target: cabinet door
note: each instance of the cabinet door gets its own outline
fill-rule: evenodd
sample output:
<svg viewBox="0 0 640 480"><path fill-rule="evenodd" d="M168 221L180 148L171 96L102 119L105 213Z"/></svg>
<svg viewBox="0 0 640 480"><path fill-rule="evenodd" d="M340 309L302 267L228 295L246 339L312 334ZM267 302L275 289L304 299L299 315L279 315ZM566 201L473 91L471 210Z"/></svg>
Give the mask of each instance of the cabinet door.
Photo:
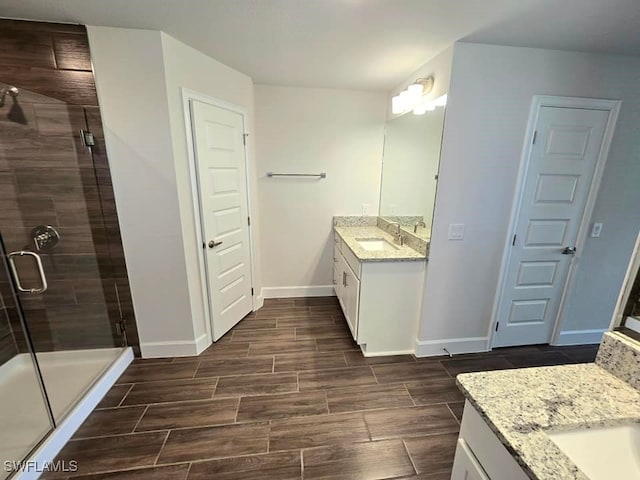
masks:
<svg viewBox="0 0 640 480"><path fill-rule="evenodd" d="M456 450L452 472L451 480L490 480L473 454L463 439L459 439Z"/></svg>
<svg viewBox="0 0 640 480"><path fill-rule="evenodd" d="M335 246L333 257L333 282L335 293L339 300L341 300L342 294L342 269L340 260L341 254L338 248Z"/></svg>
<svg viewBox="0 0 640 480"><path fill-rule="evenodd" d="M345 271L348 267L341 253L337 251L334 263L334 271L335 291L344 314L347 315L346 304L345 274Z"/></svg>
<svg viewBox="0 0 640 480"><path fill-rule="evenodd" d="M344 300L345 315L354 339L357 340L359 306L360 282L348 265L345 265L345 276L344 280L345 302Z"/></svg>

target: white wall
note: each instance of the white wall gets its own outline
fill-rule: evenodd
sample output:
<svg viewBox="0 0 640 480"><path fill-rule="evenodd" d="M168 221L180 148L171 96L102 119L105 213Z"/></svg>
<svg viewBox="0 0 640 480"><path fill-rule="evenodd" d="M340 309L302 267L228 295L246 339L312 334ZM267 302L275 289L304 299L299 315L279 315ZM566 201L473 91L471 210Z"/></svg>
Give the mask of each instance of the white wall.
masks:
<svg viewBox="0 0 640 480"><path fill-rule="evenodd" d="M205 334L207 318L204 311L205 301L202 294L198 255L203 239L197 238L195 222L199 221L198 212L194 212L191 184L181 88L183 87L242 108L247 112L249 121L253 122L253 83L251 78L230 68L166 34L161 33L165 71L166 91L173 144L173 156L184 246L184 253L192 317L197 338ZM256 178L252 152L253 136L249 135L249 191L255 192ZM259 238L258 229L259 225L257 209L255 205L251 213L253 218L252 227L254 235ZM253 285L256 291L260 291L259 268ZM245 126L248 132L252 132L252 124ZM259 251L255 261L259 263Z"/></svg>
<svg viewBox="0 0 640 480"><path fill-rule="evenodd" d="M197 256L200 240L195 238L195 217L191 200L185 128L180 87L186 87L245 108L251 119L253 99L251 79L221 64L161 32L101 27L88 27L89 38L115 194L143 356L165 356L194 354L206 345L206 328Z"/></svg>
<svg viewBox="0 0 640 480"><path fill-rule="evenodd" d="M437 199L418 348L419 353L441 353L442 345L453 351L483 349L489 335L490 321L516 183L517 175L532 96L538 94L623 99L623 105L592 220L605 223L601 238L587 240L584 252L580 252L576 274L575 288L569 297L562 330L573 331L604 329L608 326L640 223L640 191L637 180L640 176L640 137L637 132L640 121L640 59L636 58L461 43L456 45L446 117ZM449 223L464 223L466 227L464 241L446 241Z"/></svg>
<svg viewBox="0 0 640 480"><path fill-rule="evenodd" d="M264 290L266 297L299 294L332 294L332 216L337 215L361 215L363 204L369 204L369 215L377 215L378 207L384 128L387 106L387 94L344 90L297 88L255 85L256 152L258 175L258 200L261 218L260 241ZM266 178L267 171L291 173L327 173L327 178L322 180Z"/></svg>
<svg viewBox="0 0 640 480"><path fill-rule="evenodd" d="M193 341L194 337L187 280L173 157L160 32L99 27L88 27L88 31L114 190L137 322L144 355L144 345L167 341L180 342Z"/></svg>

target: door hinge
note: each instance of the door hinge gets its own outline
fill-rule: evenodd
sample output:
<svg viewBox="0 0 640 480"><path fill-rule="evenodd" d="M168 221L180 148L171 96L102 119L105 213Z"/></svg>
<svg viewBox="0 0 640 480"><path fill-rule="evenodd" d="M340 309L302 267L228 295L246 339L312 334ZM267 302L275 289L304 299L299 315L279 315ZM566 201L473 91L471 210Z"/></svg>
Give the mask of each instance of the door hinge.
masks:
<svg viewBox="0 0 640 480"><path fill-rule="evenodd" d="M248 226L251 226L251 220L249 215L248 218Z"/></svg>
<svg viewBox="0 0 640 480"><path fill-rule="evenodd" d="M536 131L534 131L533 139L532 140L532 144L535 144L536 143L537 135L538 132Z"/></svg>
<svg viewBox="0 0 640 480"><path fill-rule="evenodd" d="M124 318L120 318L120 319L116 321L115 325L116 331L118 336L122 336L126 334L126 324Z"/></svg>
<svg viewBox="0 0 640 480"><path fill-rule="evenodd" d="M83 146L84 146L90 149L95 146L95 138L93 134L89 131L82 129L80 131L80 135Z"/></svg>
<svg viewBox="0 0 640 480"><path fill-rule="evenodd" d="M517 236L515 233L513 236L512 242L512 246L515 246L515 244Z"/></svg>
<svg viewBox="0 0 640 480"><path fill-rule="evenodd" d="M202 248L205 249L206 249L206 243L204 242L202 242Z"/></svg>
<svg viewBox="0 0 640 480"><path fill-rule="evenodd" d="M497 332L499 328L499 322L497 322L495 327L495 331Z"/></svg>
<svg viewBox="0 0 640 480"><path fill-rule="evenodd" d="M251 295L254 296L254 290L255 289L251 288Z"/></svg>
<svg viewBox="0 0 640 480"><path fill-rule="evenodd" d="M247 138L249 135L248 133L244 133L243 136L243 145L247 146Z"/></svg>

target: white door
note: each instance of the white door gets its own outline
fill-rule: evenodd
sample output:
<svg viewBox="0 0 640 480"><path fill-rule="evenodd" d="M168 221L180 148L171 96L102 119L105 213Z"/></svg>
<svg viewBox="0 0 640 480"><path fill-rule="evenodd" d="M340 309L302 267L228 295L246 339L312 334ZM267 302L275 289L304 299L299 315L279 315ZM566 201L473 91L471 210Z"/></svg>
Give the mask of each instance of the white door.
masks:
<svg viewBox="0 0 640 480"><path fill-rule="evenodd" d="M215 342L252 310L252 287L250 255L246 165L245 160L243 115L201 102L191 100L191 111L199 195L203 242L212 324L213 338Z"/></svg>
<svg viewBox="0 0 640 480"><path fill-rule="evenodd" d="M497 328L493 343L493 347L549 343L557 317L570 266L575 250L576 241L603 141L610 112L603 110L551 107L541 107L522 193L513 241L507 266L504 285L498 309Z"/></svg>

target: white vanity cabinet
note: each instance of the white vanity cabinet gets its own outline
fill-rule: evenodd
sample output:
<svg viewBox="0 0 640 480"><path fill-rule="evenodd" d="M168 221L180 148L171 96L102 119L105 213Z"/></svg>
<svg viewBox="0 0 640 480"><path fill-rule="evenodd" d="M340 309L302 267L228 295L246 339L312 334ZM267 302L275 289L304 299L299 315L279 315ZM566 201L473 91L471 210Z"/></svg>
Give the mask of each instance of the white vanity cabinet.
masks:
<svg viewBox="0 0 640 480"><path fill-rule="evenodd" d="M453 466L451 480L530 480L528 476L514 459L501 442L471 404L467 401L465 405L459 438Z"/></svg>
<svg viewBox="0 0 640 480"><path fill-rule="evenodd" d="M426 264L425 260L417 261L360 261L336 232L333 261L335 291L353 337L360 346L366 356L414 353L422 298L422 290Z"/></svg>

